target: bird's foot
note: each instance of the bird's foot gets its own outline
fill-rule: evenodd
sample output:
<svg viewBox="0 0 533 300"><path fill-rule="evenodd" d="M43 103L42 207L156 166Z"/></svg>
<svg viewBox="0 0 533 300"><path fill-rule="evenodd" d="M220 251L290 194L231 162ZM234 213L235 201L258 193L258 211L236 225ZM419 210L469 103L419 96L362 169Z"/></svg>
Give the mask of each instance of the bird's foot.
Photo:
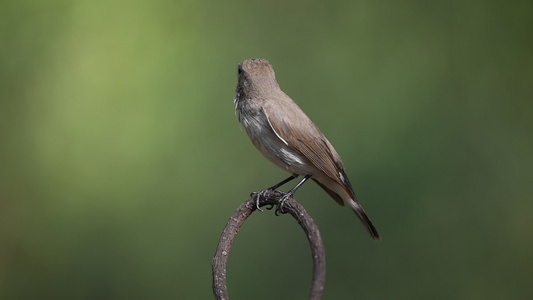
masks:
<svg viewBox="0 0 533 300"><path fill-rule="evenodd" d="M274 192L280 193L279 191L275 191L270 189L267 189L256 192L253 192L249 195L254 198L255 202L256 209L259 211L263 212L263 209L260 208L260 199L266 197L270 194ZM285 213L283 209L286 200L290 198L292 195L292 193L287 193L282 196L278 201L276 205L275 215L278 216ZM274 205L275 204L268 204L269 206L265 209L269 210L273 209Z"/></svg>
<svg viewBox="0 0 533 300"><path fill-rule="evenodd" d="M279 201L276 208L275 213L276 216L279 216L280 213L283 214L285 213L283 209L283 207L285 203L292 195L291 193L286 193L288 194L283 195Z"/></svg>
<svg viewBox="0 0 533 300"><path fill-rule="evenodd" d="M252 192L250 196L254 198L255 200L256 209L261 212L263 212L263 211L260 207L260 198L265 197L267 193L271 192L270 190L266 189L267 190L262 190L258 192ZM272 209L273 206L271 205L272 206L266 209Z"/></svg>

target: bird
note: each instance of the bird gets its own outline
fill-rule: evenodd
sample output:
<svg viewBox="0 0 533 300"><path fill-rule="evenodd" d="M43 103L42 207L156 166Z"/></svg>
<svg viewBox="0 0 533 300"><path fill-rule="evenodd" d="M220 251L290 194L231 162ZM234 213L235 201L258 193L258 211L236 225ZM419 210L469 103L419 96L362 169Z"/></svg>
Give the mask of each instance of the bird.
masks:
<svg viewBox="0 0 533 300"><path fill-rule="evenodd" d="M268 60L260 58L252 58L242 61L238 66L238 81L234 102L236 115L254 145L264 157L283 170L290 173L290 177L266 190L274 190L299 176L303 176L302 180L283 197L281 204L309 179L313 180L333 199L342 206L347 205L352 209L366 228L373 239L380 240L380 235L356 197L340 156L325 136L296 103L286 94L282 91L276 79L272 65Z"/></svg>

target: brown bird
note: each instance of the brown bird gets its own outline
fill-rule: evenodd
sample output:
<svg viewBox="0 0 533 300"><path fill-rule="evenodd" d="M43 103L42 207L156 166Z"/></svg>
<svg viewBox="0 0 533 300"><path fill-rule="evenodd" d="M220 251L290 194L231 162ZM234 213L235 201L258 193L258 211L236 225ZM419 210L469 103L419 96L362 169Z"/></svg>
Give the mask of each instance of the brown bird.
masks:
<svg viewBox="0 0 533 300"><path fill-rule="evenodd" d="M299 176L305 176L295 187L291 189L283 199L278 207L282 207L284 200L291 196L305 181L311 178L333 198L340 205L348 204L366 227L373 239L379 240L381 237L357 199L350 182L346 174L340 157L326 137L292 99L281 90L276 80L274 71L271 64L267 60L259 58L253 58L241 62L238 67L238 84L236 90L235 109L239 119L256 148L269 160L280 168L293 175L268 190L273 190Z"/></svg>

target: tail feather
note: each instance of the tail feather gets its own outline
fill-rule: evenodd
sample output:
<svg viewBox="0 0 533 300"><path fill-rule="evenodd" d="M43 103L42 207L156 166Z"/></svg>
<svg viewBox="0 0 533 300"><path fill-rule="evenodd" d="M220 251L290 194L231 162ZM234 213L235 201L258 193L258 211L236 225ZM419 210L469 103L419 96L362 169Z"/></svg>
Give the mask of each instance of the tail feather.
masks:
<svg viewBox="0 0 533 300"><path fill-rule="evenodd" d="M349 204L352 209L356 214L361 221L365 226L373 239L378 240L380 240L380 235L377 230L374 226L369 218L361 205L355 200L350 200L348 204Z"/></svg>

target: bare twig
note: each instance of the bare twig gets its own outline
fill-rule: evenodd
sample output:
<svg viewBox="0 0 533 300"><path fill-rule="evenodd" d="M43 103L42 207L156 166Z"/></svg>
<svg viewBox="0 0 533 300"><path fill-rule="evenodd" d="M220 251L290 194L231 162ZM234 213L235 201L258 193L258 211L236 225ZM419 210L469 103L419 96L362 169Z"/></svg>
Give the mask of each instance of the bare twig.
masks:
<svg viewBox="0 0 533 300"><path fill-rule="evenodd" d="M215 295L215 299L221 300L225 300L229 299L226 283L226 266L231 246L236 234L241 226L256 208L256 197L251 197L238 208L232 216L224 229L213 260L212 268L213 272L213 290ZM313 277L311 291L309 299L314 300L321 299L323 292L325 281L326 267L324 246L317 225L300 204L291 197L283 204L283 213L289 213L296 219L306 234L310 244L313 260ZM278 191L270 191L266 190L259 199L259 206L272 205L277 205L279 201L285 194Z"/></svg>

